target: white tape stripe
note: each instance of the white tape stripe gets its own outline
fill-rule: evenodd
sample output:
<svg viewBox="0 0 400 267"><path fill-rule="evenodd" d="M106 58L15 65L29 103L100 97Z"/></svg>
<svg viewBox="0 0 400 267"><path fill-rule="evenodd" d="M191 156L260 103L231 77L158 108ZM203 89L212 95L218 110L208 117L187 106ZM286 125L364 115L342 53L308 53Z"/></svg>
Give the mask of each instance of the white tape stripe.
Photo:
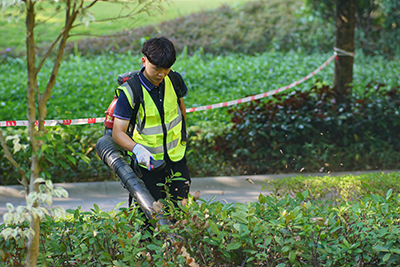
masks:
<svg viewBox="0 0 400 267"><path fill-rule="evenodd" d="M198 107L190 108L186 110L187 113L192 112L218 108L222 107L235 105L239 103L250 102L248 101L256 100L282 92L290 88L294 87L303 82L307 80L319 72L329 64L335 57L335 55L333 55L319 67L305 77L288 85L268 92L248 97L241 99L225 102L216 104Z"/></svg>
<svg viewBox="0 0 400 267"><path fill-rule="evenodd" d="M47 120L44 122L44 126L48 126L67 125L81 125L86 124L99 123L104 122L105 118L103 117L101 118L89 118L83 119L63 120ZM28 126L28 121L0 121L0 127L17 126ZM36 127L38 125L38 121L36 121L35 123Z"/></svg>
<svg viewBox="0 0 400 267"><path fill-rule="evenodd" d="M307 80L319 72L324 68L335 58L335 53L319 67L309 74L303 78L288 85L274 90L236 100L198 107L194 107L186 109L187 114L188 113L196 111L200 111L230 106L251 101L261 99L282 92L291 88ZM68 125L79 125L95 123L100 123L104 122L105 118L103 117L101 118L89 118L85 119L63 120L47 120L44 122L44 126ZM0 127L17 126L28 126L28 121L0 121ZM36 126L38 123L36 120Z"/></svg>

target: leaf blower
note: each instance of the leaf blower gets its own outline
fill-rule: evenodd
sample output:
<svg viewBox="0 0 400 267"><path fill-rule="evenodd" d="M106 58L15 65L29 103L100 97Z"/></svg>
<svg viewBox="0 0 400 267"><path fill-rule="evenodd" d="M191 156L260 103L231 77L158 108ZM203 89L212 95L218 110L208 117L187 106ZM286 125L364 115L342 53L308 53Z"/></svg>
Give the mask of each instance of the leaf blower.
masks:
<svg viewBox="0 0 400 267"><path fill-rule="evenodd" d="M150 193L144 183L132 169L126 160L123 155L123 151L114 141L111 134L113 130L106 128L104 136L103 136L97 141L96 148L97 153L102 161L111 168L120 180L124 188L128 190L132 198L137 202L141 209L145 214L146 218L150 221L153 220L153 215L155 212L153 208L154 198ZM156 171L165 166L165 161L161 160L157 161L154 160L150 163L154 165L154 170ZM159 225L171 225L171 222L166 218L159 214L157 218ZM154 223L153 227L157 227Z"/></svg>

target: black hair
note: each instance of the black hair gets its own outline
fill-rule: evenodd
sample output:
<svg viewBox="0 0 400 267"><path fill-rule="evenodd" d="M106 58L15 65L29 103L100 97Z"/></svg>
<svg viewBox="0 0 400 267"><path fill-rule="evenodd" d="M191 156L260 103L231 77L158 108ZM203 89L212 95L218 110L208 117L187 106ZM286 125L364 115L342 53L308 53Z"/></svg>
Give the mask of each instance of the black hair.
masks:
<svg viewBox="0 0 400 267"><path fill-rule="evenodd" d="M168 39L164 37L155 37L145 41L142 47L142 52L152 64L158 67L166 69L170 68L176 61L176 54L174 46L172 42Z"/></svg>

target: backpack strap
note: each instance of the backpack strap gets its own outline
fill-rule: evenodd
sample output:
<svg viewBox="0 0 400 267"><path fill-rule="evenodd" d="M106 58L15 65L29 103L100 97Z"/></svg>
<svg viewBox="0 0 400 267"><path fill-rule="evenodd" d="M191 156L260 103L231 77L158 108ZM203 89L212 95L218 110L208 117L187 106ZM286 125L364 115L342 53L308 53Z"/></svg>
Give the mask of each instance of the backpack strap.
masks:
<svg viewBox="0 0 400 267"><path fill-rule="evenodd" d="M181 77L173 71L171 70L168 75L173 85L175 92L177 96L177 100L179 108L181 107L180 97L179 96L178 92L182 92L182 88L183 86ZM181 141L185 143L187 142L186 125L185 119L182 113L182 126L181 133L182 139Z"/></svg>
<svg viewBox="0 0 400 267"><path fill-rule="evenodd" d="M132 137L136 122L136 119L140 105L142 105L144 112L145 110L145 104L143 98L143 93L141 85L139 78L139 71L138 73L134 75L129 79L128 78L127 82L129 85L133 92L135 107L134 105L133 113L131 117L128 129L128 135ZM144 115L142 126L140 130L143 130L145 123L145 117Z"/></svg>

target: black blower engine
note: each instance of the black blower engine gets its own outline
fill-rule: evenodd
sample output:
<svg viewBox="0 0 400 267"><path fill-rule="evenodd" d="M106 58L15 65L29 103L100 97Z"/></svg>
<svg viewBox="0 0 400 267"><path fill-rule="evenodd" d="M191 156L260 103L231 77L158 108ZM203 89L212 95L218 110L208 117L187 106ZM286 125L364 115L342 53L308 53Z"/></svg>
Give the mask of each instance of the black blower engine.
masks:
<svg viewBox="0 0 400 267"><path fill-rule="evenodd" d="M104 135L97 141L96 148L97 153L103 162L112 169L120 180L124 188L126 188L133 199L137 202L141 209L145 214L146 217L150 222L153 218L153 204L155 200L148 190L144 183L132 169L124 157L122 149L116 144L112 138L112 129L106 129ZM158 215L158 225L171 225L171 222L166 218L161 215ZM152 163L156 169L165 165L165 161L153 161ZM152 224L155 228L156 225Z"/></svg>

